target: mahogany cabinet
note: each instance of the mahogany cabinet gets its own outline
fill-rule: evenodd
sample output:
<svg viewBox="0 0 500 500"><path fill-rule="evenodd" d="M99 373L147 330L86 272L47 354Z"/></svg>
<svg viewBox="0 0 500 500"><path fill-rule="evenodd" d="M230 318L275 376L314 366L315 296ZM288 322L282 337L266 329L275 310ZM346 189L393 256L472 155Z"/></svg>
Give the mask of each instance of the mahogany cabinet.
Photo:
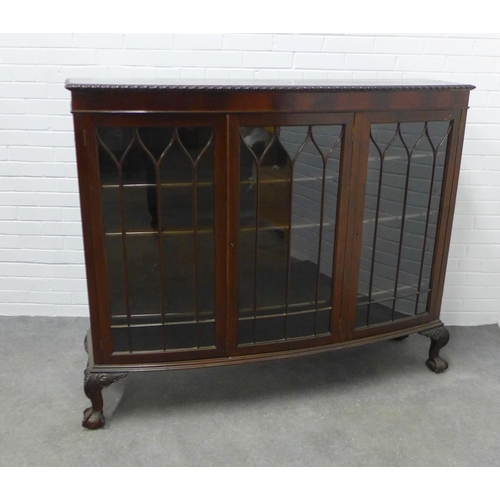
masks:
<svg viewBox="0 0 500 500"><path fill-rule="evenodd" d="M469 93L473 86L434 82L332 81L320 82L98 81L70 80L65 83L72 95L91 326L86 342L89 359L83 388L93 405L84 412L83 426L93 429L104 425L101 390L129 372L200 367L308 354L422 333L432 339L427 366L438 374L449 366L439 353L450 337L439 318Z"/></svg>

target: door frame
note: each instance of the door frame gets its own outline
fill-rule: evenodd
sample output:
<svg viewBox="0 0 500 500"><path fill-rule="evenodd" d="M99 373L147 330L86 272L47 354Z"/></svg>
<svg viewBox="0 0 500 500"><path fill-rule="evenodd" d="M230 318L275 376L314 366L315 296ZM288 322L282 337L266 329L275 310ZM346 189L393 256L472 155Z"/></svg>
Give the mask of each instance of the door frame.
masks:
<svg viewBox="0 0 500 500"><path fill-rule="evenodd" d="M440 307L442 292L442 283L446 269L447 250L449 243L454 204L460 164L459 138L463 131L465 121L464 110L456 109L433 110L362 112L356 112L354 130L354 149L352 174L356 181L352 185L352 196L355 203L350 212L348 243L349 248L344 287L346 309L350 312L346 316L345 330L348 334L347 340L353 340L392 332L397 329L409 328L439 320ZM369 151L370 129L372 123L379 123L439 121L449 120L451 124L446 152L440 202L430 280L430 290L427 303L427 312L418 315L365 327L355 328L357 293L362 243L364 203Z"/></svg>
<svg viewBox="0 0 500 500"><path fill-rule="evenodd" d="M93 362L100 365L147 365L158 363L221 357L226 355L226 312L225 308L227 256L226 207L227 188L226 163L226 122L224 114L210 113L171 114L153 113L96 113L79 113L74 115L75 132L78 158L79 180L82 221L83 226L90 312ZM103 126L118 127L186 127L209 126L214 130L214 238L215 252L214 273L215 279L214 290L215 347L147 351L113 352L111 332L111 322L102 211L100 187L96 129Z"/></svg>
<svg viewBox="0 0 500 500"><path fill-rule="evenodd" d="M343 328L342 318L345 311L342 302L342 286L344 277L346 246L348 229L347 218L350 203L349 192L351 177L351 163L354 117L354 113L329 113L241 113L228 115L228 158L227 179L228 191L227 218L228 222L227 319L227 351L229 356L247 355L291 350L324 345L342 341L347 336ZM240 127L253 126L269 127L273 126L328 125L344 125L344 133L341 153L339 185L338 190L333 262L332 297L332 306L330 318L330 334L313 337L272 341L238 346L238 245L239 223L239 177Z"/></svg>

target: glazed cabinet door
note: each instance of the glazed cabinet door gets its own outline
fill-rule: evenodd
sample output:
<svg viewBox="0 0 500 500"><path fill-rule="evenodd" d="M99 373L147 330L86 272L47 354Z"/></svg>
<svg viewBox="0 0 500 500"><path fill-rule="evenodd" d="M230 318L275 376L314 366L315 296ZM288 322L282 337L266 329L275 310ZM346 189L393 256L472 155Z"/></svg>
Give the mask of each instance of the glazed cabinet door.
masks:
<svg viewBox="0 0 500 500"><path fill-rule="evenodd" d="M254 114L233 116L229 120L229 262L228 352L233 355L261 353L328 344L338 340L341 314L341 288L347 226L347 213L353 114L323 114L277 115Z"/></svg>
<svg viewBox="0 0 500 500"><path fill-rule="evenodd" d="M225 123L223 118L215 116L105 115L76 116L77 134L84 134L84 160L80 175L84 226L90 226L91 238L86 246L91 304L93 352L97 363L146 363L219 356L225 353L225 243L224 239L226 180L224 159L225 151Z"/></svg>
<svg viewBox="0 0 500 500"><path fill-rule="evenodd" d="M394 330L397 322L401 329L438 319L451 221L451 215L458 176L457 150L461 111L423 112L357 114L355 131L356 169L353 174L358 180L356 212L352 214L353 241L352 262L345 282L350 284L350 318L348 328L350 338L359 338Z"/></svg>

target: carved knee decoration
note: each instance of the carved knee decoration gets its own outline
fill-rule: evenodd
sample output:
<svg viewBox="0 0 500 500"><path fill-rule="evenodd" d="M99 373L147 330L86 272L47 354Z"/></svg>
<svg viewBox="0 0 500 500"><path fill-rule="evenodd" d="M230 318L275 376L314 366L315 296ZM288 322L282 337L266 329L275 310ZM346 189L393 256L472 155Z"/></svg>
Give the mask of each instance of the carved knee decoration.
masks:
<svg viewBox="0 0 500 500"><path fill-rule="evenodd" d="M89 429L96 429L102 427L105 422L103 412L103 405L102 390L118 380L126 376L128 373L93 373L87 368L85 371L84 386L84 390L87 397L91 400L92 406L88 408L84 411L84 417L82 421L82 426Z"/></svg>

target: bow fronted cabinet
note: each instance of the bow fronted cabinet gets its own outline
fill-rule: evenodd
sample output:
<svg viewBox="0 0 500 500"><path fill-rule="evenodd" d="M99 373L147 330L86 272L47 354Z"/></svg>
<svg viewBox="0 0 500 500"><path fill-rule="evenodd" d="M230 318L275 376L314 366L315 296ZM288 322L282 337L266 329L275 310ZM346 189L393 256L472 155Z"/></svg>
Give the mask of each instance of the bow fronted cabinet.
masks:
<svg viewBox="0 0 500 500"><path fill-rule="evenodd" d="M104 424L102 389L132 371L190 368L275 359L355 346L421 333L431 338L427 366L438 374L449 367L439 351L448 341L448 332L439 319L469 94L473 86L434 82L336 82L82 81L70 80L65 83L72 95L91 324L86 341L89 361L85 374L85 392L93 405L84 412L83 426L94 429Z"/></svg>

